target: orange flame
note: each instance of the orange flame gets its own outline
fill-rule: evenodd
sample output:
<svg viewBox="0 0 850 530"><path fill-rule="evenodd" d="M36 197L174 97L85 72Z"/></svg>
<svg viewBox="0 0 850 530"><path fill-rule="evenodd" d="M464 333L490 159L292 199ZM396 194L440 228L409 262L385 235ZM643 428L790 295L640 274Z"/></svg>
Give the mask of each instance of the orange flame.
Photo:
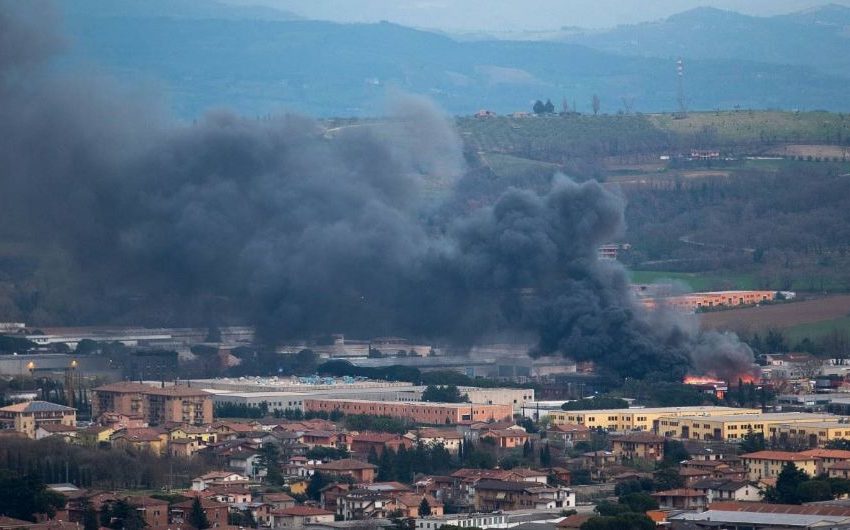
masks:
<svg viewBox="0 0 850 530"><path fill-rule="evenodd" d="M710 376L699 376L689 375L684 378L683 383L691 385L714 384L727 384L727 382L721 380ZM729 385L736 385L739 379L745 384L758 382L756 377L752 374L740 374L728 382Z"/></svg>

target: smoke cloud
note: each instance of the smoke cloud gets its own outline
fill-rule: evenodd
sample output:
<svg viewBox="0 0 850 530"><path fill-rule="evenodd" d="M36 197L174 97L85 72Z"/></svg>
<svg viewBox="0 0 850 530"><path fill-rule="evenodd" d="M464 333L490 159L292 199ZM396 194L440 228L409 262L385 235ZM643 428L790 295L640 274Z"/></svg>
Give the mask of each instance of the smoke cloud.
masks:
<svg viewBox="0 0 850 530"><path fill-rule="evenodd" d="M226 111L211 112L193 125L174 123L147 98L88 79L49 73L49 57L59 40L50 35L35 3L0 0L0 222L39 244L58 247L70 257L62 273L76 291L68 310L84 322L156 317L160 323L186 322L187 316L219 302L233 314L250 321L267 342L339 332L365 337L392 333L470 345L490 334L507 332L537 337L531 355L565 355L578 360L594 360L599 368L621 376L681 378L693 362L690 353L716 347L675 321L644 313L633 303L624 269L597 261L596 246L623 234L624 199L595 182L577 183L558 175L546 195L509 189L493 205L449 216L422 197L434 183L449 187L463 170L461 144L451 124L427 100L405 96L394 97L388 120L328 130L306 117L286 115L263 121L245 119Z"/></svg>

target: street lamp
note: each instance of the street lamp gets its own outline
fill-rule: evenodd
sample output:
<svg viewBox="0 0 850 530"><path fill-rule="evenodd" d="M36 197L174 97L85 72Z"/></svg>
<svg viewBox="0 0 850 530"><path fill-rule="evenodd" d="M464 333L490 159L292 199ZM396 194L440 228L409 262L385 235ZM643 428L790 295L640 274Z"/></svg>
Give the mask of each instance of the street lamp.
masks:
<svg viewBox="0 0 850 530"><path fill-rule="evenodd" d="M32 361L31 361L27 364L27 368L30 373L31 379L33 376L33 375L35 367L35 363Z"/></svg>

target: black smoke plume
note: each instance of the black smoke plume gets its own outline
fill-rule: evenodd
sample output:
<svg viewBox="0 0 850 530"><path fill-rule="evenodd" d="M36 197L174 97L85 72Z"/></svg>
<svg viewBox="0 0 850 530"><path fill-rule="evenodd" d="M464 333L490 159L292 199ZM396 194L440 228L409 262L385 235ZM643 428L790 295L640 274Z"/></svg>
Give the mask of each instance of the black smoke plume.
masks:
<svg viewBox="0 0 850 530"><path fill-rule="evenodd" d="M144 316L179 321L211 300L220 301L255 324L266 342L338 332L362 336L393 333L470 345L494 332L536 337L532 355L562 354L578 360L594 360L599 368L621 376L681 378L688 368L696 337L681 326L641 312L632 301L624 269L597 261L596 246L620 235L624 228L622 198L594 182L578 183L558 176L545 196L512 188L490 206L448 217L423 198L436 182L447 187L462 171L461 144L452 126L426 100L398 97L387 121L327 130L309 118L287 115L264 121L245 119L226 111L211 112L194 124L174 123L144 96L97 81L51 72L50 55L59 41L45 28L44 4L0 0L0 223L41 245L60 248L67 257L60 273L76 294L69 310L83 320L115 320Z"/></svg>

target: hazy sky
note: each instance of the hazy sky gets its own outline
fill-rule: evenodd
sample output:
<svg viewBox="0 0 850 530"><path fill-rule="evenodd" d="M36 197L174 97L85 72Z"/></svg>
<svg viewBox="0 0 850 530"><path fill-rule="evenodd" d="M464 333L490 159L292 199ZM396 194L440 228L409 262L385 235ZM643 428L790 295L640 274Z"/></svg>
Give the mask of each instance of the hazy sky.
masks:
<svg viewBox="0 0 850 530"><path fill-rule="evenodd" d="M290 10L306 17L347 22L368 22L387 20L404 25L452 30L479 30L498 31L540 29L554 29L564 26L598 28L658 19L695 7L707 5L754 15L775 15L805 9L824 4L829 0L582 0L301 0L223 0L232 3L274 6ZM839 0L832 2L850 6L850 0Z"/></svg>

